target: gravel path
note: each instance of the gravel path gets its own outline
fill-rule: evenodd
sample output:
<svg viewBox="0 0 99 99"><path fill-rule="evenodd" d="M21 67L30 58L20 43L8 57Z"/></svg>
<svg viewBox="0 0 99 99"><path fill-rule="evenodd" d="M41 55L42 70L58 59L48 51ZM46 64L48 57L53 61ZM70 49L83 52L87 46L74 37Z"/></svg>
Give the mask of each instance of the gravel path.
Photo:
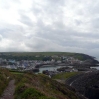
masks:
<svg viewBox="0 0 99 99"><path fill-rule="evenodd" d="M15 89L15 84L14 86L15 80L11 80L9 83L9 84L6 89L5 89L3 94L0 98L1 99L14 99L14 94L13 96Z"/></svg>

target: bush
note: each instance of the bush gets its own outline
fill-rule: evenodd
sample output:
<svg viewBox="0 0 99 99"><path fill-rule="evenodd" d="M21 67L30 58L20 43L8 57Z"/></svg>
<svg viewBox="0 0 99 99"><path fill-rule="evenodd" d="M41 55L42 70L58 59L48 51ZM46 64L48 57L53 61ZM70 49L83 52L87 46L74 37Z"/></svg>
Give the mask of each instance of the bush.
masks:
<svg viewBox="0 0 99 99"><path fill-rule="evenodd" d="M20 83L16 86L15 93L17 94L19 94L23 93L26 88L26 87L24 83Z"/></svg>
<svg viewBox="0 0 99 99"><path fill-rule="evenodd" d="M53 98L49 98L45 96L45 95L33 88L25 88L27 87L23 84L19 84L16 89L15 94L15 96L16 94L15 99L55 99Z"/></svg>
<svg viewBox="0 0 99 99"><path fill-rule="evenodd" d="M33 88L27 88L22 95L22 98L27 99L39 99L39 97L45 96L43 94Z"/></svg>

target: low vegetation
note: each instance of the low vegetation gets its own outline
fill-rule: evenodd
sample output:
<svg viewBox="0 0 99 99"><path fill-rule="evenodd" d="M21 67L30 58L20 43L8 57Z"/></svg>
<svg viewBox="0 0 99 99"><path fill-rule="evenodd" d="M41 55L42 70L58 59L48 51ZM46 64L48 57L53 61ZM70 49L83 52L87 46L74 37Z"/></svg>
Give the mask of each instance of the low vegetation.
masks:
<svg viewBox="0 0 99 99"><path fill-rule="evenodd" d="M8 85L9 81L12 77L11 72L10 74L9 70L2 68L0 68L0 96L1 96L3 92L7 85Z"/></svg>
<svg viewBox="0 0 99 99"><path fill-rule="evenodd" d="M58 74L57 74L52 77L53 79L57 79L64 80L65 78L65 80L79 73L77 72L63 72Z"/></svg>
<svg viewBox="0 0 99 99"><path fill-rule="evenodd" d="M65 85L61 84L54 80L53 80L42 74L34 75L36 74L30 73L26 73L22 75L18 75L14 76L16 77L16 84L15 95L15 99L79 99L77 95L75 94L76 93L68 89Z"/></svg>
<svg viewBox="0 0 99 99"><path fill-rule="evenodd" d="M18 75L23 74L26 73L21 71L16 70L9 70L11 74L20 74Z"/></svg>
<svg viewBox="0 0 99 99"><path fill-rule="evenodd" d="M41 74L34 74L30 72L26 73L18 72L14 71L10 71L6 69L0 68L0 85L3 85L1 86L0 87L0 95L2 94L4 90L7 86L10 80L13 78L15 79L15 86L16 86L14 95L14 99L79 99L78 94L77 96L75 90L73 90L66 85L60 83L52 79L45 75ZM67 78L71 76L71 75L75 75L77 73L70 73L72 74L67 73L68 75L69 76L64 76L64 78Z"/></svg>

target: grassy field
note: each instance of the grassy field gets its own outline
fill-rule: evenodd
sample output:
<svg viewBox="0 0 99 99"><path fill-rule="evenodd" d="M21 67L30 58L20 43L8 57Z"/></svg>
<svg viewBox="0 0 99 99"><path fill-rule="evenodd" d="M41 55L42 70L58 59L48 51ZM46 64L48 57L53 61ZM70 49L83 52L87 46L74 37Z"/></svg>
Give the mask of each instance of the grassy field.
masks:
<svg viewBox="0 0 99 99"><path fill-rule="evenodd" d="M67 79L73 76L78 74L78 72L65 72L57 74L52 77L54 79L61 79L62 80Z"/></svg>

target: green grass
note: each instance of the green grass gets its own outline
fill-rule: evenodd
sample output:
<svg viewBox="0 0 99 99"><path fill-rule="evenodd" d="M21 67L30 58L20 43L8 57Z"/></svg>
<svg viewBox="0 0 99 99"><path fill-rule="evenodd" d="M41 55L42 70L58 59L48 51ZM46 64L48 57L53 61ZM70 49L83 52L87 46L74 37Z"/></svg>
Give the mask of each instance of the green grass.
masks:
<svg viewBox="0 0 99 99"><path fill-rule="evenodd" d="M0 68L0 96L1 96L4 90L7 86L10 80L11 78L12 80L12 76L10 72L9 71L9 70L2 68ZM8 78L9 76L9 80Z"/></svg>
<svg viewBox="0 0 99 99"><path fill-rule="evenodd" d="M20 74L18 75L23 74L25 73L22 72L10 72L13 74Z"/></svg>
<svg viewBox="0 0 99 99"><path fill-rule="evenodd" d="M15 56L33 56L37 55L44 56L42 55L46 56L57 55L61 56L59 55L62 55L72 56L76 53L65 52L1 52L7 55L10 55L8 54Z"/></svg>
<svg viewBox="0 0 99 99"><path fill-rule="evenodd" d="M77 72L65 72L57 74L52 77L54 79L59 79L64 80L69 78L79 73Z"/></svg>
<svg viewBox="0 0 99 99"><path fill-rule="evenodd" d="M15 95L15 99L80 99L74 94L76 93L72 91L67 88L66 87L65 85L57 82L58 81L53 80L46 76L42 74L36 75L32 73L25 73L22 75L15 75L16 77L16 81L15 85L16 83Z"/></svg>
<svg viewBox="0 0 99 99"><path fill-rule="evenodd" d="M22 85L18 85L16 89L15 93L19 94L15 96L15 99L20 99L18 98L23 99L56 99L54 98L50 98L46 96L34 88L26 88L24 84L20 84Z"/></svg>
<svg viewBox="0 0 99 99"><path fill-rule="evenodd" d="M18 75L23 74L26 72L15 70L9 70L11 74L20 74Z"/></svg>

